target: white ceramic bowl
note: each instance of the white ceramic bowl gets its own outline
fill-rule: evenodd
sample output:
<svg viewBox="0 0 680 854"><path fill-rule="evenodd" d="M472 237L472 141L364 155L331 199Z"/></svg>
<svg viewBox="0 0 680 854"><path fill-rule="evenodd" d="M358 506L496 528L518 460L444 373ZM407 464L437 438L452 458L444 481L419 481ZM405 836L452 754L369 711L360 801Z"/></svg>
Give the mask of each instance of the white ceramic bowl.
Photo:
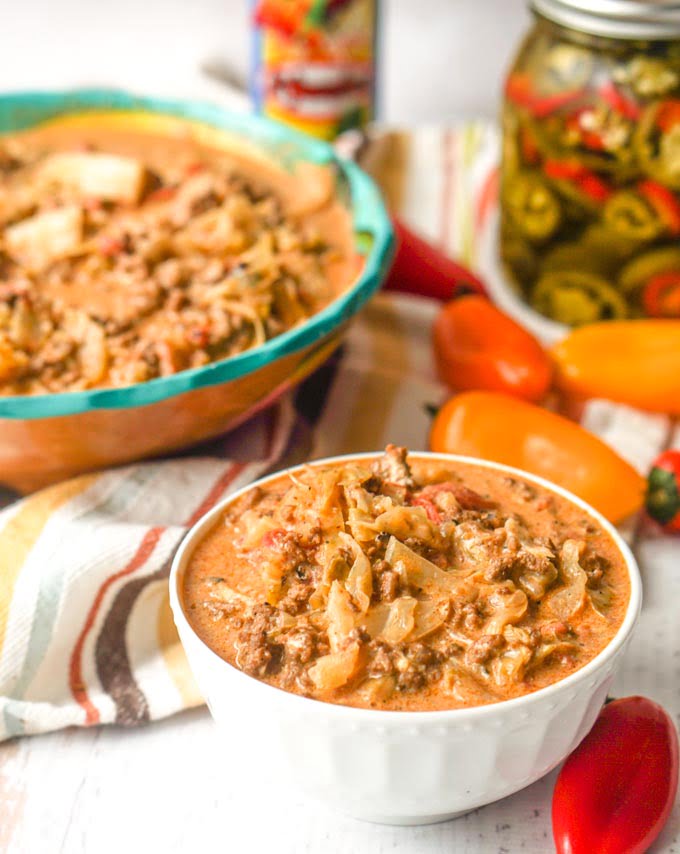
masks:
<svg viewBox="0 0 680 854"><path fill-rule="evenodd" d="M609 532L624 556L630 579L630 603L619 631L607 647L580 670L557 683L520 698L475 708L424 712L378 711L328 704L283 691L247 675L220 658L196 635L185 615L182 604L183 576L195 547L218 522L226 506L251 487L228 496L191 529L176 555L170 575L170 598L175 621L192 670L217 724L224 728L224 739L248 741L253 763L279 764L287 784L293 778L305 791L333 807L358 818L389 824L423 824L447 819L509 795L536 781L563 760L590 730L610 688L616 666L626 648L641 607L641 581L633 555L612 526L587 504L564 490L541 479L501 465L456 456L414 453L411 458L431 457L451 462L469 462L523 477L572 501ZM312 465L324 465L342 460L374 458L379 454L363 454L316 461ZM261 486L280 476L279 472L257 482Z"/></svg>

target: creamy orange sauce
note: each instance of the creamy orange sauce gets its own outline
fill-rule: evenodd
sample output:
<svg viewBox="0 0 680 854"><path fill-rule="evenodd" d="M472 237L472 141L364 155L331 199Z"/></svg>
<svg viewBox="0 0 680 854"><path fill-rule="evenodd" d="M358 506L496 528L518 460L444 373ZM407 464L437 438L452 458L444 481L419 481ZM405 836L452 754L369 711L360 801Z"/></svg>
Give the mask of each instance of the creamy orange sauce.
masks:
<svg viewBox="0 0 680 854"><path fill-rule="evenodd" d="M272 601L274 622L286 608L294 615L284 618L316 626L317 652L305 661L287 664L289 649L282 636L272 635L282 660L272 661L255 675L274 686L332 703L390 710L440 710L487 704L525 695L562 679L581 668L607 646L621 625L629 602L630 586L625 560L611 537L593 518L567 500L533 484L484 467L467 464L448 465L415 457L411 465L416 484L405 501L428 502L419 497L425 485L451 483L458 492L458 509L450 496L427 514L446 519L432 529L446 532L439 548L426 547L413 538L405 542L452 575L463 579L444 605L449 616L439 628L414 644L408 638L391 646L364 634L355 670L347 683L333 690L319 689L309 677L321 654L328 654L322 604L295 604L290 581L284 583L285 598L272 596L270 578L262 571L271 554L251 541L256 524L286 517L295 525L296 510L280 510L288 502L300 504L300 497L291 496L291 488L313 492L318 481L318 468L291 478L286 474L264 487L256 502L251 494L234 503L194 551L183 582L184 609L196 633L224 660L249 672L247 643L253 643L246 612L239 601L224 602L227 589L257 603ZM392 572L384 563L386 535L379 535L375 543L363 544L373 566L375 587L367 618L361 615L356 599L350 602L358 626L370 626L370 611L386 606L378 602L382 590L376 580L378 571ZM580 564L587 569L587 588L580 607L573 606L563 592L570 586L564 543L578 543ZM499 591L527 604L524 615L489 635L489 628L497 617L490 602L498 601ZM471 561L447 541L461 537L466 527L491 543L488 560ZM535 590L535 560L504 531L503 523L510 532L519 530L529 549L555 554L550 560L540 558L548 571L546 591ZM319 586L324 567L308 568L323 562L324 536L316 532L305 555L305 572ZM376 656L391 654L393 671L376 669ZM423 603L424 592L411 587L399 591ZM526 666L514 668L513 655L526 656ZM413 667L413 679L401 679L401 667ZM460 506L481 499L479 513ZM516 548L516 565L507 562L507 548ZM419 675L415 661L423 661ZM355 476L347 469L345 481Z"/></svg>

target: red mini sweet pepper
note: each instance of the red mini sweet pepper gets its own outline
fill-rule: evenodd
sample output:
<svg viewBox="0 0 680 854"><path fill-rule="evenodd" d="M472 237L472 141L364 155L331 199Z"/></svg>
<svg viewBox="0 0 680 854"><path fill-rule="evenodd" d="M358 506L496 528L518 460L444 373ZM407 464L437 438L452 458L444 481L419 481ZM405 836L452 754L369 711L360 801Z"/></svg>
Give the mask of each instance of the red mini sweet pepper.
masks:
<svg viewBox="0 0 680 854"><path fill-rule="evenodd" d="M601 712L591 731L566 761L559 775L554 789L552 812L553 832L557 854L643 854L662 831L671 810L678 787L678 737L672 719L658 704L642 697L629 697L610 702Z"/></svg>
<svg viewBox="0 0 680 854"><path fill-rule="evenodd" d="M386 290L409 293L446 301L463 293L474 293L485 294L485 287L481 280L465 267L454 261L431 244L414 233L401 220L394 218L393 223L397 240L395 259L384 286Z"/></svg>
<svg viewBox="0 0 680 854"><path fill-rule="evenodd" d="M524 328L486 299L478 295L470 294L449 302L438 315L433 326L433 344L439 377L453 390L483 390L504 393L533 402L539 402L545 398L550 386L552 375L552 364L550 358L539 342Z"/></svg>

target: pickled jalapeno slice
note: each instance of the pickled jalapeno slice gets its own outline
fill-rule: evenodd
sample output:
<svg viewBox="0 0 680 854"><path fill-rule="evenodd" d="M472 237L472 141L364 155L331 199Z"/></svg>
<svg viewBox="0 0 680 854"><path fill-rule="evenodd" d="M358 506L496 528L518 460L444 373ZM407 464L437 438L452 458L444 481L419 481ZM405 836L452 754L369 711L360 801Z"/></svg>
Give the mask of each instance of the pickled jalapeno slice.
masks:
<svg viewBox="0 0 680 854"><path fill-rule="evenodd" d="M604 279L592 274L581 272L572 272L564 270L546 273L538 280L532 295L531 303L539 311L554 320L573 326L581 325L607 319L624 318L628 313L626 302L619 292Z"/></svg>
<svg viewBox="0 0 680 854"><path fill-rule="evenodd" d="M675 190L680 190L680 121L669 124L665 129L659 125L658 118L664 103L657 103L647 107L644 112L634 138L634 147L641 169L645 174L666 186Z"/></svg>
<svg viewBox="0 0 680 854"><path fill-rule="evenodd" d="M657 211L644 196L633 190L622 190L610 198L605 207L603 216L605 224L620 236L634 241L647 242L652 241L664 231L664 224Z"/></svg>
<svg viewBox="0 0 680 854"><path fill-rule="evenodd" d="M543 241L550 237L559 226L561 214L559 203L547 184L539 175L527 172L515 176L504 188L504 199L507 211L516 228L527 238L532 241Z"/></svg>
<svg viewBox="0 0 680 854"><path fill-rule="evenodd" d="M632 295L644 287L646 283L658 274L673 271L680 271L680 247L673 246L655 249L638 255L623 266L618 277L618 284L621 291L625 294Z"/></svg>

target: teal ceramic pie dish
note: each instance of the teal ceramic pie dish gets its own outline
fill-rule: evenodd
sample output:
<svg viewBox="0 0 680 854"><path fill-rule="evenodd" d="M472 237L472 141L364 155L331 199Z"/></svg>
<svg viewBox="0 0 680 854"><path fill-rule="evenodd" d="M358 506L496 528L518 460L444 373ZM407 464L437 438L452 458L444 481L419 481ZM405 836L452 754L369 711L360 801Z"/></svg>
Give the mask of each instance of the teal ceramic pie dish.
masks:
<svg viewBox="0 0 680 854"><path fill-rule="evenodd" d="M264 119L248 115L231 113L216 105L199 102L140 97L119 91L79 90L66 92L29 92L0 96L0 135L23 130L66 115L111 112L172 117L216 129L288 170L301 161L330 166L335 176L335 196L348 209L352 223L355 251L363 257L362 269L355 281L327 306L302 323L263 344L232 357L197 368L126 387L41 395L0 397L0 482L25 492L73 475L160 454L207 439L237 425L308 375L337 348L347 324L382 283L392 257L393 233L377 187L354 163L339 158L331 146Z"/></svg>

